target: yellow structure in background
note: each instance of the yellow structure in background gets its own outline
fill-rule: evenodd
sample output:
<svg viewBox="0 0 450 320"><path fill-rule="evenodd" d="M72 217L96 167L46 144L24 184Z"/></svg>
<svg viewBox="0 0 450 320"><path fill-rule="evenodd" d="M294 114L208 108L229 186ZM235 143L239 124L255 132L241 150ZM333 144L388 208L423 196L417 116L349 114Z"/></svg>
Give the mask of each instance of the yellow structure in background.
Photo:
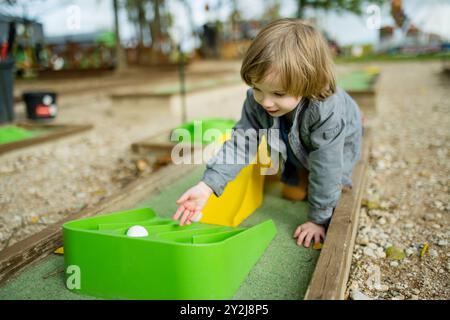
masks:
<svg viewBox="0 0 450 320"><path fill-rule="evenodd" d="M258 148L257 159L240 171L234 180L228 183L222 195L218 197L213 194L210 197L202 212L203 215L200 222L209 224L213 224L236 227L245 219L250 215L261 205L263 198L263 194L265 175L263 175L264 169L272 166L268 152L266 137L263 137ZM222 140L230 139L228 137Z"/></svg>

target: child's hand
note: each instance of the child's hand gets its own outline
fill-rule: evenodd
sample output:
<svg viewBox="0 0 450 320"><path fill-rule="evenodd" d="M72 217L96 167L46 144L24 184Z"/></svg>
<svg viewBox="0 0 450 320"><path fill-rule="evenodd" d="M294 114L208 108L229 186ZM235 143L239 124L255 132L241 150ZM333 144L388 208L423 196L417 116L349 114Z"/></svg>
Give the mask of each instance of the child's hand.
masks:
<svg viewBox="0 0 450 320"><path fill-rule="evenodd" d="M314 243L320 243L320 239L325 240L325 228L321 225L316 224L312 222L308 221L308 222L298 226L293 236L295 238L297 238L297 245L302 245L304 241L304 245L307 249L309 247L312 239L314 239Z"/></svg>
<svg viewBox="0 0 450 320"><path fill-rule="evenodd" d="M177 200L177 204L179 205L178 209L174 215L172 219L176 220L180 219L180 225L182 226L186 223L187 225L191 224L191 220L195 217L200 214L208 199L213 192L211 188L202 181L196 185L188 190Z"/></svg>

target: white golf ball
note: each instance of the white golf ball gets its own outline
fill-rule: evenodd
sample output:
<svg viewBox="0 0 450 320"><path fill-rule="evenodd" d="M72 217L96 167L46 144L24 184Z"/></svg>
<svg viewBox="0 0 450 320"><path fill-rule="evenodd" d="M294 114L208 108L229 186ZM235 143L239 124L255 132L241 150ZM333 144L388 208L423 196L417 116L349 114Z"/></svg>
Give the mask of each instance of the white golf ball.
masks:
<svg viewBox="0 0 450 320"><path fill-rule="evenodd" d="M200 221L202 217L202 213L200 211L200 213L194 216L191 220L191 221L196 222Z"/></svg>
<svg viewBox="0 0 450 320"><path fill-rule="evenodd" d="M135 226L130 227L127 232L127 236L132 237L144 237L148 236L148 232L144 227L139 225L135 225Z"/></svg>

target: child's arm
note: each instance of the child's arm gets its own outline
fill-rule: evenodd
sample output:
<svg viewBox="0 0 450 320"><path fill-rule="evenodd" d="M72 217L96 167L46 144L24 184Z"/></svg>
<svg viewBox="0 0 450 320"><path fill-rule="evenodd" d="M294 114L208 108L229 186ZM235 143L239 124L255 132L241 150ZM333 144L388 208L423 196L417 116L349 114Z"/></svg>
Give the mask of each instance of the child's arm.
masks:
<svg viewBox="0 0 450 320"><path fill-rule="evenodd" d="M320 225L326 225L330 219L341 194L342 185L343 163L343 154L345 138L345 122L344 117L337 108L327 108L324 104L314 106L311 112L310 120L313 124L311 128L310 138L310 142L313 149L309 155L309 187L308 194L309 208L308 217L310 221Z"/></svg>
<svg viewBox="0 0 450 320"><path fill-rule="evenodd" d="M180 219L180 225L190 224L193 218L197 218L213 191L216 196L220 196L225 188L228 182L233 180L242 169L251 162L256 155L258 140L258 130L261 126L255 111L256 106L251 88L249 89L243 106L241 118L235 125L231 139L225 142L216 155L208 161L202 180L198 184L187 191L177 201L178 209L173 217L176 220ZM247 149L251 151L246 155L246 137L255 142L257 147ZM239 142L235 146L235 141Z"/></svg>
<svg viewBox="0 0 450 320"><path fill-rule="evenodd" d="M333 210L336 205L341 193L341 186L343 166L343 154L345 122L337 110L333 109L328 110L322 105L312 107L308 120L310 124L310 133L309 137L310 143L313 148L309 155L309 183L308 198L309 204L308 221L298 226L293 235L298 245L311 246L311 241L318 243L325 238L325 226L331 218Z"/></svg>

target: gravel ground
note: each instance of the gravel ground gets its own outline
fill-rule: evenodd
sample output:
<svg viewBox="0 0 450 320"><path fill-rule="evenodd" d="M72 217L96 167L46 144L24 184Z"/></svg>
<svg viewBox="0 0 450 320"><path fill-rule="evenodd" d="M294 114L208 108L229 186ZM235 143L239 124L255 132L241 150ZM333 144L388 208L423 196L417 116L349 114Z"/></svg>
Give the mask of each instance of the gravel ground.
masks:
<svg viewBox="0 0 450 320"><path fill-rule="evenodd" d="M374 124L374 135L373 146L370 158L368 184L361 213L347 292L352 299L450 299L450 250L448 245L450 233L449 175L450 171L449 154L450 102L448 98L450 79L440 76L441 66L439 62L411 63L397 64L382 64L378 103L378 117Z"/></svg>

